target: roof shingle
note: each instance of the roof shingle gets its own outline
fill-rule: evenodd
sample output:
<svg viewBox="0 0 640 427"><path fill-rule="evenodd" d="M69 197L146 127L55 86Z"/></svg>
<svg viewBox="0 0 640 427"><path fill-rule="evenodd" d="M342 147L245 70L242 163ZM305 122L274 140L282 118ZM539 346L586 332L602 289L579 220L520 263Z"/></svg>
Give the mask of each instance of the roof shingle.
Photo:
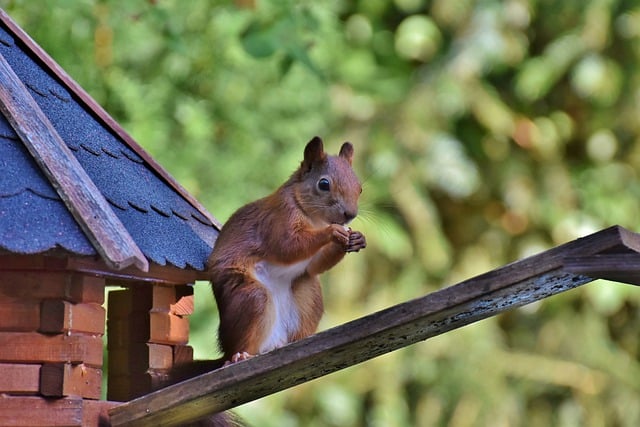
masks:
<svg viewBox="0 0 640 427"><path fill-rule="evenodd" d="M149 260L157 264L202 270L219 231L209 217L191 204L185 194L181 194L166 182L154 166L149 164L66 87L63 82L18 39L11 34L11 29L2 23L0 27L0 53L18 76L91 179L99 189L138 246ZM14 253L24 254L43 253L60 249L78 255L96 255L95 251L52 186L22 143L4 116L0 113L0 249Z"/></svg>

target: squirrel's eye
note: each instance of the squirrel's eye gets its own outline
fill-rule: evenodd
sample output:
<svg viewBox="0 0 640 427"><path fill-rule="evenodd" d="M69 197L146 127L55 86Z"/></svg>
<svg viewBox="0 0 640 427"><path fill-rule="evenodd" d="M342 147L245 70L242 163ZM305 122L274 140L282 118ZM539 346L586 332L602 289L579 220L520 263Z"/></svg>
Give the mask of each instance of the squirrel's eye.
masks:
<svg viewBox="0 0 640 427"><path fill-rule="evenodd" d="M330 184L329 180L325 178L321 178L318 182L318 184L317 185L319 190L324 191L330 191Z"/></svg>

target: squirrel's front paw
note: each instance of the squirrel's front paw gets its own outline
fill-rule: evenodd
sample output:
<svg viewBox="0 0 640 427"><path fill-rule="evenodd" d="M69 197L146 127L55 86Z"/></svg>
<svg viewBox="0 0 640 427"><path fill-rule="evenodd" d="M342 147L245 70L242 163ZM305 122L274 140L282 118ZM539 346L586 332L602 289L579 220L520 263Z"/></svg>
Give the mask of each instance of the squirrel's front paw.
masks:
<svg viewBox="0 0 640 427"><path fill-rule="evenodd" d="M348 248L350 240L350 229L338 224L332 224L328 227L331 229L332 236L332 240L336 243L342 246L346 249Z"/></svg>
<svg viewBox="0 0 640 427"><path fill-rule="evenodd" d="M357 231L351 231L349 235L349 240L348 245L345 252L357 252L362 249L366 248L366 241L365 237L361 232Z"/></svg>

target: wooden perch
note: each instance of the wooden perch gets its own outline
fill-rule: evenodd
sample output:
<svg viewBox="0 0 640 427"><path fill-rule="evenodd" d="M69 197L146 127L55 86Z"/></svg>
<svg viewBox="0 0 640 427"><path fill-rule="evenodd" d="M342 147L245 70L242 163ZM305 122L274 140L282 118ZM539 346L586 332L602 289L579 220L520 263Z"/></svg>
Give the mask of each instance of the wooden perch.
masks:
<svg viewBox="0 0 640 427"><path fill-rule="evenodd" d="M80 164L4 57L0 55L0 109L5 116L36 162L52 184L65 204L85 233L96 250L110 267L118 270L133 265L146 272L149 267L147 260L101 193Z"/></svg>
<svg viewBox="0 0 640 427"><path fill-rule="evenodd" d="M417 299L394 306L379 312L320 333L273 351L182 382L113 408L110 412L111 426L169 426L180 425L276 392L477 321L585 284L599 277L582 274L594 271L594 256L623 257L625 263L616 265L616 279L639 285L640 257L640 235L616 226L500 268ZM571 259L571 272L564 265L566 259Z"/></svg>
<svg viewBox="0 0 640 427"><path fill-rule="evenodd" d="M636 284L640 284L640 266L637 253L611 253L588 256L578 257L567 257L564 264L567 271L583 274L593 277L615 281Z"/></svg>

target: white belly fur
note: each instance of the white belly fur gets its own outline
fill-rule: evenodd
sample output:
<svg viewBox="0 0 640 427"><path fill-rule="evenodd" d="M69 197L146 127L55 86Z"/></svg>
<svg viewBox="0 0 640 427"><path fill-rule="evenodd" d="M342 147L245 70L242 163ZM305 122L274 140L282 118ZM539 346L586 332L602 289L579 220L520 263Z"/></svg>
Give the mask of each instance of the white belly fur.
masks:
<svg viewBox="0 0 640 427"><path fill-rule="evenodd" d="M263 261L256 263L255 268L255 277L269 290L272 302L274 306L275 318L272 328L267 337L260 346L259 353L264 353L284 345L288 342L288 336L297 330L300 322L298 310L294 302L291 284L293 280L303 274L311 259L307 259L292 265L284 266L270 263Z"/></svg>

